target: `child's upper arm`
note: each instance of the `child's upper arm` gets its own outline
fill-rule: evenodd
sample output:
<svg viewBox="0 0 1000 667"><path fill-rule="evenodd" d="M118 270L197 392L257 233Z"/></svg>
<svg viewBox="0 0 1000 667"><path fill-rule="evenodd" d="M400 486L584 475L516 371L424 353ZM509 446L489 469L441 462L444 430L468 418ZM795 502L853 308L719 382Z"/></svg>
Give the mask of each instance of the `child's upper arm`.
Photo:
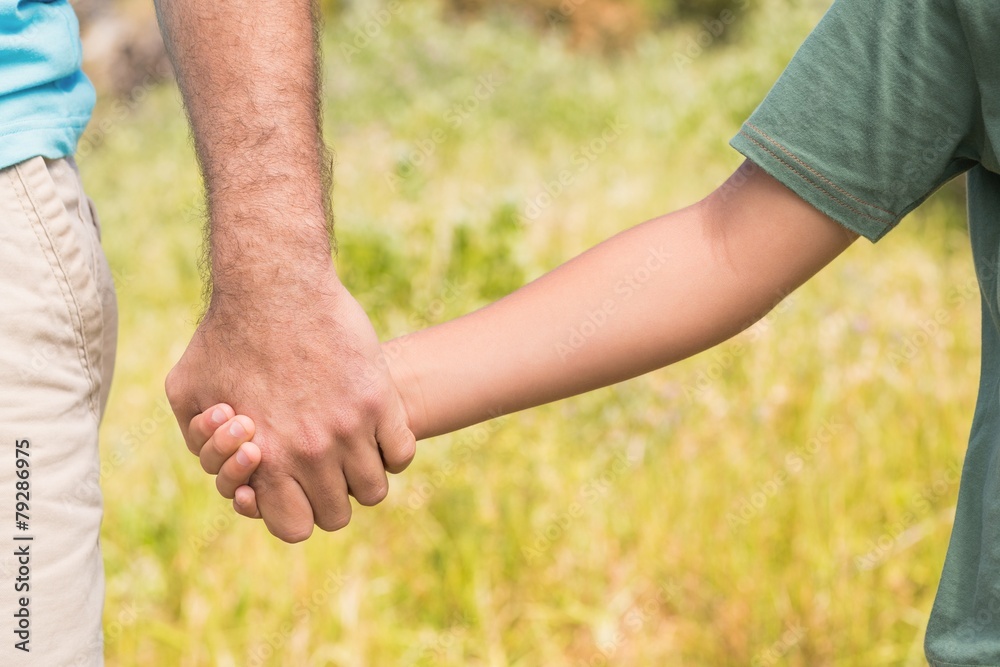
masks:
<svg viewBox="0 0 1000 667"><path fill-rule="evenodd" d="M705 245L698 253L707 257L723 281L734 281L749 311L760 316L835 258L858 238L858 234L844 226L791 190L748 159L728 180L701 203L703 214L698 242Z"/></svg>

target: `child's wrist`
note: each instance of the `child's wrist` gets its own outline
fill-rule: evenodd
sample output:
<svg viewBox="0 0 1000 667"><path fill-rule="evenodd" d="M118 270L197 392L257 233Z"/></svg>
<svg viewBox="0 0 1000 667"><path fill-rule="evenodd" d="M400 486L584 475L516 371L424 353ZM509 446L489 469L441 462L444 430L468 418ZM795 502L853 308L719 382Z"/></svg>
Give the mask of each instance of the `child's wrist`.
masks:
<svg viewBox="0 0 1000 667"><path fill-rule="evenodd" d="M408 426L417 440L422 439L427 432L426 413L420 382L420 378L409 362L407 353L408 341L406 336L382 343L383 357L407 418Z"/></svg>

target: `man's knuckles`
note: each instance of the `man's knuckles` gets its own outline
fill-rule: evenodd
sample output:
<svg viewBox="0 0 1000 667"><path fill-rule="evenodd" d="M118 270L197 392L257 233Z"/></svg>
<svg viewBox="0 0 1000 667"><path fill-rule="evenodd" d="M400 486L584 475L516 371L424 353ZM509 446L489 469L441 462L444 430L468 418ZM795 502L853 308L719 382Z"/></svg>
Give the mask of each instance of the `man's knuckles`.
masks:
<svg viewBox="0 0 1000 667"><path fill-rule="evenodd" d="M181 402L182 390L182 379L176 366L168 372L164 382L164 389L170 404L175 407Z"/></svg>
<svg viewBox="0 0 1000 667"><path fill-rule="evenodd" d="M286 527L273 527L268 525L269 531L276 537L287 543L293 544L305 541L313 534L313 525L311 524L307 527L303 526L298 528L290 529Z"/></svg>
<svg viewBox="0 0 1000 667"><path fill-rule="evenodd" d="M364 485L359 489L352 489L352 492L357 501L364 506L373 506L378 504L384 500L388 493L388 485L384 480L380 479L376 482L371 482Z"/></svg>
<svg viewBox="0 0 1000 667"><path fill-rule="evenodd" d="M349 525L351 518L351 512L347 511L346 513L341 513L329 519L318 519L318 527L327 532L334 532L342 529Z"/></svg>

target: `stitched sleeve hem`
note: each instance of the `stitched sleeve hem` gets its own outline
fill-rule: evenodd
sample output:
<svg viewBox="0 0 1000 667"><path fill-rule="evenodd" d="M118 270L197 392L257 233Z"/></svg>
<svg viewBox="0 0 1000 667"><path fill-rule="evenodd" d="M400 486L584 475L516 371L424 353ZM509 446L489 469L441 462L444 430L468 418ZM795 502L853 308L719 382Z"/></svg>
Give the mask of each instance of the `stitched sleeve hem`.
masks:
<svg viewBox="0 0 1000 667"><path fill-rule="evenodd" d="M843 226L863 236L873 243L879 240L899 222L902 217L854 196L831 180L815 165L810 165L792 151L748 122L731 141L730 145L813 206Z"/></svg>

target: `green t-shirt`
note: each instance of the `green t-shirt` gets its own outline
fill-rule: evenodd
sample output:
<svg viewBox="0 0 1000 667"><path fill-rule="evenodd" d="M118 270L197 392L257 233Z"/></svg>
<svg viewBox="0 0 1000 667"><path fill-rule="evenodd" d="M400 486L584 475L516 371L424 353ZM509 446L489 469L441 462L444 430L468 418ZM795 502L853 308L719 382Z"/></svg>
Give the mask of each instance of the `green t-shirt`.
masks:
<svg viewBox="0 0 1000 667"><path fill-rule="evenodd" d="M1000 0L837 0L806 41L762 104L731 141L733 147L827 215L874 243L943 183L968 170L968 204L970 235L982 297L983 319L981 385L962 477L954 527L941 581L928 626L925 649L932 666L1000 666L1000 291L1000 163Z"/></svg>

